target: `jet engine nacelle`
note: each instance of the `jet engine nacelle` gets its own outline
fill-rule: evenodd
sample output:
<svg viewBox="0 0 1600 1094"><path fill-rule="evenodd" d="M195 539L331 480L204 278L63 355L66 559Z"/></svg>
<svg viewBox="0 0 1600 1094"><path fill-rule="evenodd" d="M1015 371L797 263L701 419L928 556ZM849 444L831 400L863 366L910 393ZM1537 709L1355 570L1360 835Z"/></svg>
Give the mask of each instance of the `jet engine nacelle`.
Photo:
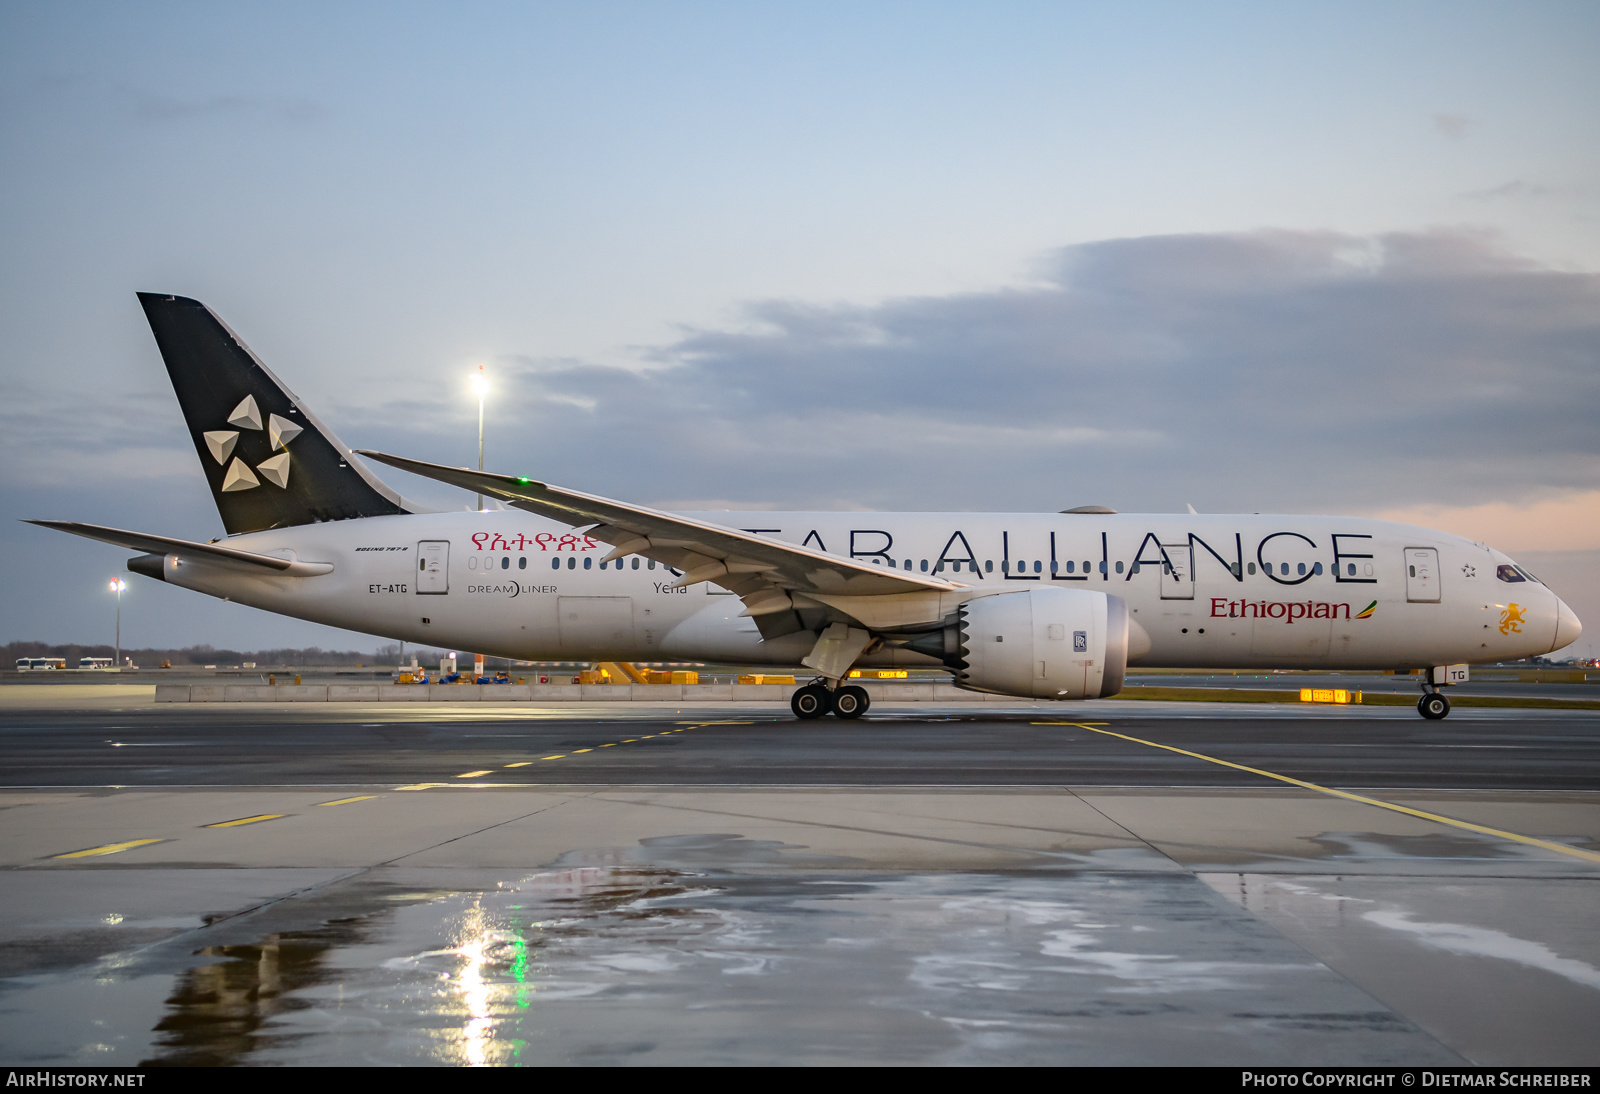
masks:
<svg viewBox="0 0 1600 1094"><path fill-rule="evenodd" d="M950 659L959 686L978 691L1053 699L1082 699L1109 696L1121 690L1130 653L1130 619L1125 601L1120 597L1082 589L1041 588L976 598L962 605L957 616L960 652ZM1134 656L1149 650L1148 636L1133 622Z"/></svg>

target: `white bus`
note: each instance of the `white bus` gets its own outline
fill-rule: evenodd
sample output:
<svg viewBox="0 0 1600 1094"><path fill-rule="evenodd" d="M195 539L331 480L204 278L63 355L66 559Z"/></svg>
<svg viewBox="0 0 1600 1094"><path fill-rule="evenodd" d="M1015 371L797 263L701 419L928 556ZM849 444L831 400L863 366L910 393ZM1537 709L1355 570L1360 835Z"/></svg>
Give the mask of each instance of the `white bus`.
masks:
<svg viewBox="0 0 1600 1094"><path fill-rule="evenodd" d="M106 669L113 667L113 659L109 657L90 657L86 656L80 658L78 665L79 670Z"/></svg>
<svg viewBox="0 0 1600 1094"><path fill-rule="evenodd" d="M16 662L17 671L65 670L66 666L65 658L57 657L45 657L41 658L18 658Z"/></svg>

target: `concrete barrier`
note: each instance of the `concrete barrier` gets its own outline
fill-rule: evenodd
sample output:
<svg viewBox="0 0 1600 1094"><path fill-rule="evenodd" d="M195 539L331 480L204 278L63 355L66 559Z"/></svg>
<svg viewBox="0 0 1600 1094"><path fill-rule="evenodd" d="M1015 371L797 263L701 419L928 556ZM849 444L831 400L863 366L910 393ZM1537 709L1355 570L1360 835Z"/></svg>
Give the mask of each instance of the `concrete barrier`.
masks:
<svg viewBox="0 0 1600 1094"><path fill-rule="evenodd" d="M446 703L467 702L507 703L626 702L705 703L738 702L787 702L800 685L760 684L641 685L637 684L573 685L568 684L494 685L451 684L410 685L370 684L286 685L233 684L155 685L156 703L273 702L418 702ZM874 703L930 702L1015 702L1014 698L963 691L948 684L869 682L862 684Z"/></svg>
<svg viewBox="0 0 1600 1094"><path fill-rule="evenodd" d="M735 701L787 701L797 686L777 684L732 684L733 697Z"/></svg>

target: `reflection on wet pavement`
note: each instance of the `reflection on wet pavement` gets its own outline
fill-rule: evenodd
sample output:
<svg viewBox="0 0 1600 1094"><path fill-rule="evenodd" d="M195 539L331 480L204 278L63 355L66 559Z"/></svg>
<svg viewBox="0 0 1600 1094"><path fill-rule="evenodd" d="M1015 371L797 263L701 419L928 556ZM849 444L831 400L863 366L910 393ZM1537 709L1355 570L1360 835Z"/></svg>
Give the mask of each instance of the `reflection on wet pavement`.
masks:
<svg viewBox="0 0 1600 1094"><path fill-rule="evenodd" d="M181 973L159 1024L150 1064L545 1064L570 1063L1417 1063L1454 1061L1454 1054L1191 876L1170 874L890 875L743 872L623 863L554 869L485 891L408 892L364 916L199 952L197 964Z"/></svg>
<svg viewBox="0 0 1600 1094"><path fill-rule="evenodd" d="M1596 882L1590 877L1544 878L1535 886L1515 878L1457 877L1422 886L1405 877L1217 873L1202 876L1221 896L1261 919L1479 1065L1594 1065L1600 1062L1600 968L1592 958L1600 949L1600 918L1595 915Z"/></svg>

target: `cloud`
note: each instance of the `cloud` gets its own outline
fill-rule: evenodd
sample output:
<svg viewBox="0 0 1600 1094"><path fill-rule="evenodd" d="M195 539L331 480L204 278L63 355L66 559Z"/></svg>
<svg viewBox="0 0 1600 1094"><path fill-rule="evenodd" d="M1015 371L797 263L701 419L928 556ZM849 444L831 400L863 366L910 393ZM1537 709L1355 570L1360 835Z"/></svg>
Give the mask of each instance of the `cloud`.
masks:
<svg viewBox="0 0 1600 1094"><path fill-rule="evenodd" d="M1550 192L1548 187L1528 184L1518 179L1496 187L1466 192L1459 196L1471 200L1487 201L1541 197L1547 196Z"/></svg>
<svg viewBox="0 0 1600 1094"><path fill-rule="evenodd" d="M1549 268L1514 255L1481 233L1442 231L1374 236L1276 231L1118 239L1065 248L1046 256L1040 283L1024 288L827 307L787 300L754 302L724 327L687 330L673 342L639 348L640 368L538 357L517 346L496 364L487 417L486 465L650 505L718 498L715 507L1052 511L1092 503L1127 511L1245 511L1384 513L1463 529L1505 546L1517 511L1570 499L1522 520L1513 549L1575 549L1590 542L1576 514L1600 477L1600 275ZM63 395L61 405L15 402L0 411L9 458L0 473L12 483L72 480L123 450L152 472L179 476L179 463L147 450L184 451L177 414L163 391L95 411ZM446 462L475 461L475 405L408 399L314 408L348 443ZM383 470L408 494L452 509L471 497Z"/></svg>
<svg viewBox="0 0 1600 1094"><path fill-rule="evenodd" d="M1592 488L1600 458L1600 276L1547 268L1510 254L1485 235L1452 231L1374 236L1266 231L1114 240L1063 249L1050 258L1046 283L1032 288L897 300L868 307L822 307L790 301L755 302L729 329L700 329L644 353L654 367L639 372L578 362L505 363L490 421L490 463L640 500L705 496L791 506L956 509L1057 509L1083 503L1177 511L1190 499L1206 511L1370 511L1422 506L1467 507ZM427 457L416 413L377 408L369 420L413 423L391 443ZM443 438L445 422L423 427Z"/></svg>
<svg viewBox="0 0 1600 1094"><path fill-rule="evenodd" d="M325 105L314 100L298 97L268 97L234 94L224 94L185 98L165 96L139 90L125 90L124 94L130 99L134 117L143 122L158 124L170 124L214 117L230 119L247 119L301 126L320 122L328 114Z"/></svg>
<svg viewBox="0 0 1600 1094"><path fill-rule="evenodd" d="M1460 140L1465 136L1469 128L1480 123L1464 115L1453 113L1434 113L1431 118L1435 126L1443 135L1453 140Z"/></svg>
<svg viewBox="0 0 1600 1094"><path fill-rule="evenodd" d="M1506 552L1537 551L1600 551L1600 490L1574 491L1560 496L1522 501L1506 501L1455 507L1424 505L1385 509L1369 514L1377 518L1435 528L1492 544Z"/></svg>

